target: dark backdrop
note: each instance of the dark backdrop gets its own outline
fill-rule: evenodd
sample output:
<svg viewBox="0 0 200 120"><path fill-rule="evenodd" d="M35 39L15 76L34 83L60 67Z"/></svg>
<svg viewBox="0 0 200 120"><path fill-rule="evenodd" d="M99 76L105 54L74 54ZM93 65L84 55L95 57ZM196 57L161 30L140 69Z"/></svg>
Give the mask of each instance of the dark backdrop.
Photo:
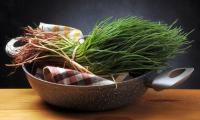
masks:
<svg viewBox="0 0 200 120"><path fill-rule="evenodd" d="M31 0L7 0L3 1L1 0L0 5L0 71L0 88L7 87L29 87L29 86L21 69L18 70L15 74L11 76L7 76L11 69L4 66L5 63L9 63L9 59L6 55L4 49L6 43L9 39L20 35L22 31L21 28L28 25L34 26L39 24L39 22L43 22L50 23L73 26L82 30L84 34L88 34L91 30L94 25L96 21L101 20L107 17L114 16L112 17L134 16L138 16L155 21L165 22L169 24L178 19L177 25L181 25L186 32L187 32L194 28L195 30L189 37L190 40L195 40L192 45L192 49L191 47L186 54L179 56L174 60L170 63L175 67L188 67L193 66L195 69L195 71L191 78L180 87L185 88L200 88L200 79L199 73L200 59L199 55L200 47L200 29L200 15L199 13L200 9L198 0L132 0Z"/></svg>

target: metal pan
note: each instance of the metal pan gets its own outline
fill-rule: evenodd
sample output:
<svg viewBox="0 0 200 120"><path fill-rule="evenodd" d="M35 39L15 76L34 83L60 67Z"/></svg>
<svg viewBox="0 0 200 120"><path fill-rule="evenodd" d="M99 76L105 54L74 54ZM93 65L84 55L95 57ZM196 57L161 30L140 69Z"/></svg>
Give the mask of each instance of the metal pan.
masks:
<svg viewBox="0 0 200 120"><path fill-rule="evenodd" d="M46 81L38 78L33 75L30 71L32 64L28 64L22 66L28 80L33 89L37 91L40 97L47 102L51 104L69 109L87 111L100 111L117 108L128 104L131 102L137 101L145 92L149 87L159 91L164 89L173 88L185 81L192 73L194 70L194 68L179 68L171 70L159 71L154 71L135 78L129 75L125 81L117 82L117 88L116 84L104 85L83 86L71 85L66 85L58 84ZM6 51L9 56L13 57L18 51L19 47L14 47L17 41L16 39L11 39L6 46Z"/></svg>
<svg viewBox="0 0 200 120"><path fill-rule="evenodd" d="M47 102L51 104L69 109L85 111L100 111L117 108L128 104L131 102L137 101L145 92L149 87L159 91L164 89L173 88L180 84L184 81L190 76L194 69L192 68L179 68L172 70L163 71L155 72L151 72L135 78L128 76L127 80L118 83L116 88L116 84L104 85L83 86L71 85L64 85L50 82L37 78L30 73L29 70L32 66L30 65L23 65L23 69L30 84L34 90L36 90L40 97Z"/></svg>

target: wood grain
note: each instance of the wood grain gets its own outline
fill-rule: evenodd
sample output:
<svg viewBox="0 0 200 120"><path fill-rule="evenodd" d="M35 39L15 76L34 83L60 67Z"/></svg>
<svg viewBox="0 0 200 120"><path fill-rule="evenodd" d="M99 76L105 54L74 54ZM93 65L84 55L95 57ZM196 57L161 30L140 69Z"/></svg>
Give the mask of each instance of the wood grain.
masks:
<svg viewBox="0 0 200 120"><path fill-rule="evenodd" d="M200 90L175 90L175 89L160 91L162 92L157 92L151 89L149 89L145 95L141 99L141 100L136 103L131 104L125 107L114 110L102 112L92 112L84 113L58 108L54 106L49 105L42 100L39 97L34 90L30 89L0 89L0 120L47 120L105 120L200 120Z"/></svg>

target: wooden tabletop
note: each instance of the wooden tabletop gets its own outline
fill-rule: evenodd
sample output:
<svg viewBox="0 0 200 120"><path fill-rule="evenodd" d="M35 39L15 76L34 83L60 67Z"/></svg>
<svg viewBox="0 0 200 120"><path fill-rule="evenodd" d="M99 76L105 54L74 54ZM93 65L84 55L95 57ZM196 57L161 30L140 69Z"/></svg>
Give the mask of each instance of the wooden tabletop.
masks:
<svg viewBox="0 0 200 120"><path fill-rule="evenodd" d="M84 113L67 110L51 106L42 101L34 90L30 89L0 89L0 120L59 120L200 120L200 90L166 90L159 92L153 91L155 90L149 89L147 92L137 104L131 104L126 107L121 108L114 110L102 112L92 112Z"/></svg>

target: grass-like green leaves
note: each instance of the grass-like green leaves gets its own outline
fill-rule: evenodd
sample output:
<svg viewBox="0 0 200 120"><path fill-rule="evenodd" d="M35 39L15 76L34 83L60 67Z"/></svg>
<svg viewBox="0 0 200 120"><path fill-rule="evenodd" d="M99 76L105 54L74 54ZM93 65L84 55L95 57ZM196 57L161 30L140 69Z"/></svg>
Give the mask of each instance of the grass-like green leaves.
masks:
<svg viewBox="0 0 200 120"><path fill-rule="evenodd" d="M84 66L88 66L89 70L96 74L110 74L114 73L131 71L141 75L145 72L162 68L162 67L167 65L167 61L175 57L178 53L183 53L186 47L182 47L190 42L187 41L187 34L183 32L181 28L174 27L173 25L169 26L168 25L154 22L135 17L128 17L114 20L108 19L105 20L96 25L92 31L83 44L81 44L76 53L76 61Z"/></svg>
<svg viewBox="0 0 200 120"><path fill-rule="evenodd" d="M167 61L173 58L178 54L183 53L188 46L188 42L187 37L189 33L184 33L180 27L174 27L174 23L169 26L166 24L148 21L141 18L135 17L126 17L128 18L114 19L107 19L97 24L87 38L86 38L84 43L82 44L76 41L66 38L61 35L57 33L47 33L38 28L34 29L29 27L25 30L28 32L25 36L20 39L25 42L26 40L27 44L19 53L15 59L16 63L19 63L14 65L20 65L25 63L29 63L35 60L52 56L56 59L55 57L61 57L65 59L67 63L71 65L75 69L85 72L91 72L95 74L113 74L121 72L133 72L137 74L142 74L146 72L159 69L163 67L167 66Z"/></svg>

